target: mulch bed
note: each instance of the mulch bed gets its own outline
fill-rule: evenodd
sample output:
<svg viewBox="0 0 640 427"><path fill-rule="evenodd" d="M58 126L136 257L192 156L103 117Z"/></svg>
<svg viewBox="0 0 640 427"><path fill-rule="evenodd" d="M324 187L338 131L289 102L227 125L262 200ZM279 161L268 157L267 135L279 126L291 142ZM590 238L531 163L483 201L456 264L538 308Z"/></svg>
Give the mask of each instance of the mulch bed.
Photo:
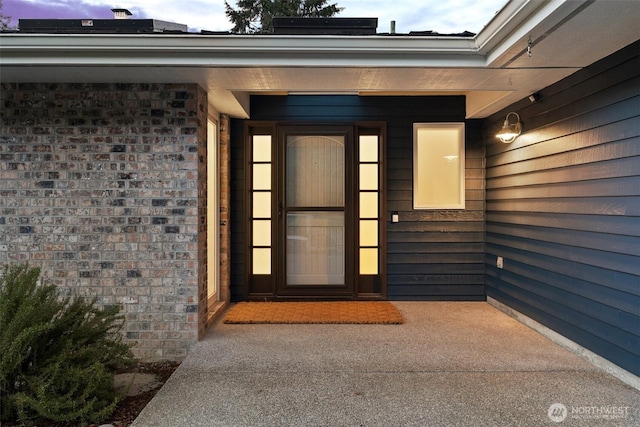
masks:
<svg viewBox="0 0 640 427"><path fill-rule="evenodd" d="M110 424L116 427L126 427L130 425L173 373L180 364L180 362L170 361L161 361L159 362L151 362L139 363L127 368L122 372L131 372L155 374L160 384L157 388L134 396L127 396L119 403L114 412L109 418L102 423L89 425L89 427L96 427L103 424ZM76 426L75 424L63 423L46 422L44 423L38 423L38 427L69 427ZM9 423L1 424L6 427L17 427L21 424Z"/></svg>
<svg viewBox="0 0 640 427"><path fill-rule="evenodd" d="M108 423L116 427L124 427L129 426L143 409L161 388L161 385L157 388L134 396L126 396L117 406ZM124 372L129 372L148 373L155 374L161 384L165 383L181 363L173 361L160 361L162 362L139 363L123 371Z"/></svg>

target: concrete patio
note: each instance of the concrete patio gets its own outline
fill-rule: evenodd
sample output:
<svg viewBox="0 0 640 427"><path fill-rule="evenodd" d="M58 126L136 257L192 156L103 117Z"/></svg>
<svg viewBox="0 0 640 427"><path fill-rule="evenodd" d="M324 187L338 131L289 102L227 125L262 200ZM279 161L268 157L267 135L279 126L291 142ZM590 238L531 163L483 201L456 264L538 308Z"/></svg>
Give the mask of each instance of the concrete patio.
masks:
<svg viewBox="0 0 640 427"><path fill-rule="evenodd" d="M209 330L206 337L195 346L179 368L134 422L133 426L510 426L568 425L583 426L640 426L640 392L603 371L484 302L394 302L406 319L403 325L227 325L219 322Z"/></svg>

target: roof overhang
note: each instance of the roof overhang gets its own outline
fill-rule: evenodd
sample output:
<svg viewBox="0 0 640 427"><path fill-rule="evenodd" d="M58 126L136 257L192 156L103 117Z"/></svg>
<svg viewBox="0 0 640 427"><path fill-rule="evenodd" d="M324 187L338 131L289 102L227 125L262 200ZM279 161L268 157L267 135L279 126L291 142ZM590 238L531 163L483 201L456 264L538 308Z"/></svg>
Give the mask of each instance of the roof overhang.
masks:
<svg viewBox="0 0 640 427"><path fill-rule="evenodd" d="M371 36L291 35L119 34L33 34L7 33L0 35L0 81L5 82L43 82L198 83L208 92L210 106L217 111L240 117L249 117L249 94L325 93L356 93L362 95L403 95L462 94L467 96L467 117L473 118L485 117L553 83L639 39L640 2L619 1L511 0L476 37L375 35Z"/></svg>

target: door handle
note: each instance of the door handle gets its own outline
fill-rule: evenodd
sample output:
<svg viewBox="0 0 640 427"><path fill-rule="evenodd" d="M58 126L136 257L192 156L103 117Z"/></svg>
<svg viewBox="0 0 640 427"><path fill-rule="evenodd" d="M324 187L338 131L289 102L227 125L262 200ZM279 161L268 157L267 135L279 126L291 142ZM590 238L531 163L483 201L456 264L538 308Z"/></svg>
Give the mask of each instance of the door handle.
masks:
<svg viewBox="0 0 640 427"><path fill-rule="evenodd" d="M282 217L283 213L283 209L284 209L282 202L279 202L278 205L278 216L281 217Z"/></svg>

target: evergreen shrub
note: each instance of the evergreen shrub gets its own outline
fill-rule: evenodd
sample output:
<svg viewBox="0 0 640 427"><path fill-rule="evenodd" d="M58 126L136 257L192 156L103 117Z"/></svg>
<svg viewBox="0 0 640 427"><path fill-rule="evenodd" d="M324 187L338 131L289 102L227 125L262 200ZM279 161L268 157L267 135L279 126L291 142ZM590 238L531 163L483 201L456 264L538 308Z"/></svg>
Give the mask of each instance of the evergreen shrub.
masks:
<svg viewBox="0 0 640 427"><path fill-rule="evenodd" d="M114 387L114 372L133 361L129 346L122 342L120 331L123 321L118 305L101 309L97 307L95 299L88 301L82 298L62 297L54 285L39 284L40 269L23 264L4 267L0 283L0 422L20 422L30 424L43 420L59 422L99 422L112 413L122 396Z"/></svg>

